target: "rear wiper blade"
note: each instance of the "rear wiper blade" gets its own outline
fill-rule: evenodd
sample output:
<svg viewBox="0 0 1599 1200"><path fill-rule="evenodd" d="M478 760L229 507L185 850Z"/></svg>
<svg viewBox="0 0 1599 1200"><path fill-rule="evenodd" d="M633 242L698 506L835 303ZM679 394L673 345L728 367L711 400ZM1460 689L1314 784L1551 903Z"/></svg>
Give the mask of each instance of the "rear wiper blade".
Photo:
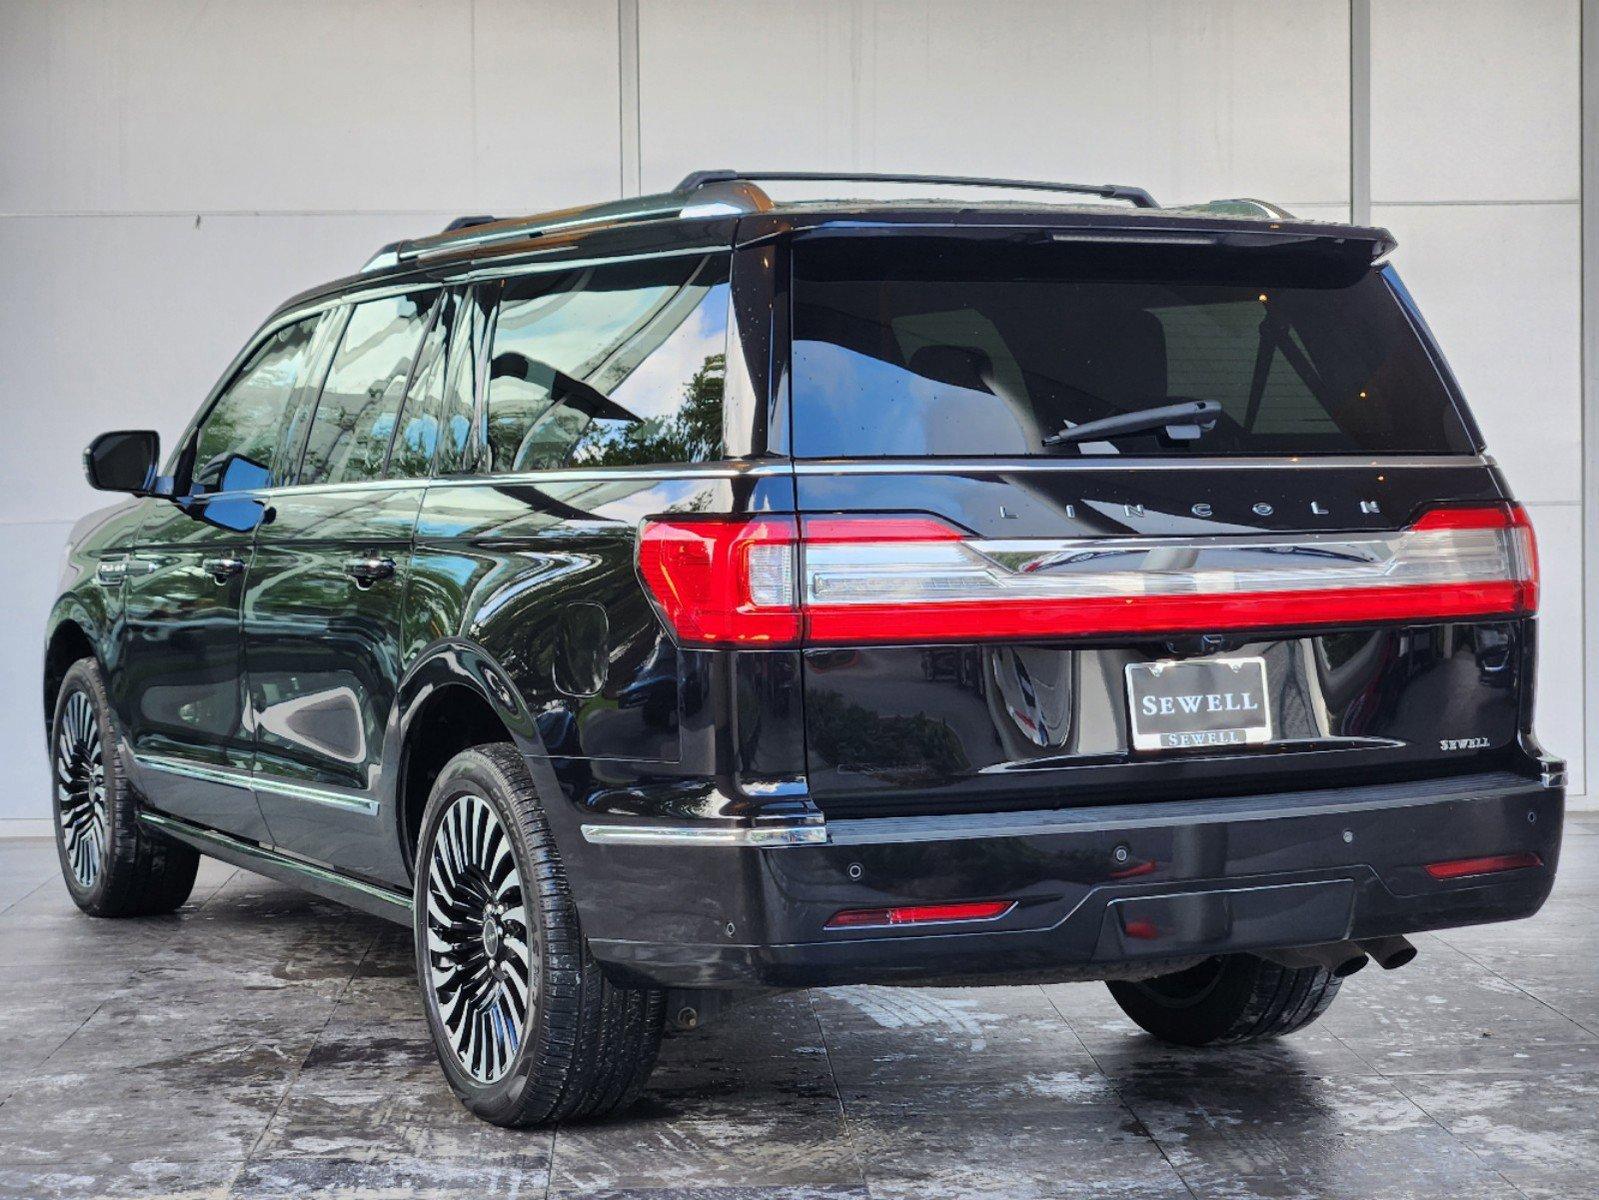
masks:
<svg viewBox="0 0 1599 1200"><path fill-rule="evenodd" d="M1222 410L1222 404L1213 400L1194 400L1156 406L1089 421L1065 428L1042 440L1045 446L1063 445L1163 427L1168 436L1177 440L1194 440L1213 427Z"/></svg>

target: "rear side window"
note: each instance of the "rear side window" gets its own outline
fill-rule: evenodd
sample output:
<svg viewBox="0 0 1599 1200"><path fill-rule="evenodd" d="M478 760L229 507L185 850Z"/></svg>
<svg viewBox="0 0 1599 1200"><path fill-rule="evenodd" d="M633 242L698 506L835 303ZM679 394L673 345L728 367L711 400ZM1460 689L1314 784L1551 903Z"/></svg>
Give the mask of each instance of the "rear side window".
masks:
<svg viewBox="0 0 1599 1200"><path fill-rule="evenodd" d="M314 316L276 330L260 344L204 418L195 433L191 489L197 494L217 491L231 458L247 459L262 474L270 468L289 404L306 371L311 345L320 317Z"/></svg>
<svg viewBox="0 0 1599 1200"><path fill-rule="evenodd" d="M440 310L430 323L418 356L411 383L396 420L386 474L395 478L421 478L427 475L433 462L439 439L447 365L446 347L458 302L456 295L445 293L440 302Z"/></svg>
<svg viewBox="0 0 1599 1200"><path fill-rule="evenodd" d="M720 457L728 292L726 255L631 261L523 277L507 282L496 315L490 354L486 417L487 471L512 472L571 466L694 463Z"/></svg>
<svg viewBox="0 0 1599 1200"><path fill-rule="evenodd" d="M882 237L802 239L794 246L794 442L803 457L1320 453L1468 453L1473 440L1423 342L1381 269L1307 246L1241 250L1207 246L974 241L950 238ZM1160 428L1045 448L1042 439L1064 428L1149 407L1203 399L1223 406L1214 426L1195 440L1173 440Z"/></svg>
<svg viewBox="0 0 1599 1200"><path fill-rule="evenodd" d="M371 479L382 473L415 358L438 291L425 291L367 301L353 307L328 372L315 411L298 481L303 484L334 483Z"/></svg>

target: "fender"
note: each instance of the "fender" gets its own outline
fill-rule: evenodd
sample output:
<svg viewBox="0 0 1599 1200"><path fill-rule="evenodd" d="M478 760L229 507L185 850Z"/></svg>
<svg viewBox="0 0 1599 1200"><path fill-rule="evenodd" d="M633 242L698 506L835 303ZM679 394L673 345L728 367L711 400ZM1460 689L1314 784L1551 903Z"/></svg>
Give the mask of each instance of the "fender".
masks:
<svg viewBox="0 0 1599 1200"><path fill-rule="evenodd" d="M50 670L63 671L65 664L49 662L50 648L63 626L71 622L85 635L105 676L114 707L120 704L118 677L121 668L120 635L123 561L137 543L137 536L151 502L143 499L127 499L90 513L76 521L68 535L56 588L56 597L46 622L44 681L46 720L47 726L55 703Z"/></svg>
<svg viewBox="0 0 1599 1200"><path fill-rule="evenodd" d="M114 677L120 666L118 652L120 644L116 628L121 613L106 592L95 584L94 567L91 563L84 579L80 578L72 588L56 600L47 619L45 644L41 664L45 734L47 746L59 680L69 663L56 660L53 650L58 636L66 626L72 626L87 639L115 704L118 694ZM75 554L70 571L77 566L78 560Z"/></svg>
<svg viewBox="0 0 1599 1200"><path fill-rule="evenodd" d="M465 687L485 702L505 726L514 745L530 763L548 758L532 710L509 676L486 649L468 638L452 637L433 642L418 655L403 674L385 730L381 778L392 781L384 796L396 857L409 873L411 865L404 810L404 752L413 724L428 703L442 688ZM542 780L534 773L541 801L549 808L560 793L552 775Z"/></svg>

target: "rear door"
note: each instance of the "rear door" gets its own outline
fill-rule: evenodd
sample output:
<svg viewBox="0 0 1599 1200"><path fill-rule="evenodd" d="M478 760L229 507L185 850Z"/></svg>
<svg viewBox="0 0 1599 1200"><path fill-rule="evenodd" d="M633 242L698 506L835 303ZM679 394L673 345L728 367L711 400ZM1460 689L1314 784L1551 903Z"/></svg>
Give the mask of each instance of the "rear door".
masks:
<svg viewBox="0 0 1599 1200"><path fill-rule="evenodd" d="M313 390L299 426L307 430L303 451L270 495L273 517L259 532L243 613L244 648L255 742L255 784L274 844L345 869L380 876L394 872L384 857L392 843L378 817L384 739L401 668L400 639L412 533L435 443L452 298L434 287L362 299L340 314L341 328L319 392Z"/></svg>
<svg viewBox="0 0 1599 1200"><path fill-rule="evenodd" d="M1058 230L888 233L881 229L818 233L793 240L792 433L804 541L800 590L807 608L806 715L811 792L826 812L844 815L1119 802L1478 770L1513 753L1530 661L1530 542L1402 291L1359 239L1078 238ZM1201 400L1220 403L1219 415L1173 417L1146 430L1044 439L1093 420Z"/></svg>

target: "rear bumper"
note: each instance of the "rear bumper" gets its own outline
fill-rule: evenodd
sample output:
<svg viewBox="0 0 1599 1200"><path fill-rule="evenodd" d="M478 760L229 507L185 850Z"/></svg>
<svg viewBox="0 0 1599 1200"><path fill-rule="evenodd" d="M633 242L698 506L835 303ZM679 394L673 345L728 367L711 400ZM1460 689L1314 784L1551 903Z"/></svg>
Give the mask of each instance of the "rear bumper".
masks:
<svg viewBox="0 0 1599 1200"><path fill-rule="evenodd" d="M858 982L914 982L1060 973L1114 976L1138 961L1365 938L1519 918L1536 912L1551 890L1560 847L1565 794L1562 784L1499 773L1440 780L1272 795L1022 813L829 821L827 843L795 846L586 844L571 875L594 954L618 982L680 987L796 987ZM1015 908L997 920L957 926L827 930L823 926L839 909L974 899L1015 899ZM1541 866L1445 881L1427 875L1428 862L1525 852L1537 854Z"/></svg>

